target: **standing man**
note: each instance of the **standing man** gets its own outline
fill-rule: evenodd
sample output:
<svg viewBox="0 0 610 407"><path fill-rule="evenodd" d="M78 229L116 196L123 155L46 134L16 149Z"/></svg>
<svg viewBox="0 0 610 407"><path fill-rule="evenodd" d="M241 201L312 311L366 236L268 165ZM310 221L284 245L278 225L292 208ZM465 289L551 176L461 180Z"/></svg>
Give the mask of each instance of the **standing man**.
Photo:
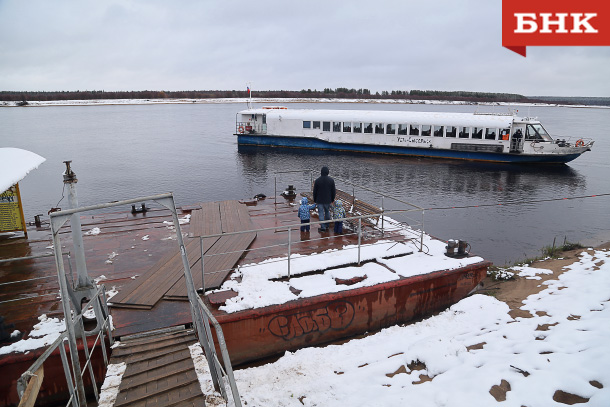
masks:
<svg viewBox="0 0 610 407"><path fill-rule="evenodd" d="M314 203L316 203L318 207L319 220L322 221L331 219L330 214L330 205L335 199L336 192L334 180L329 175L329 169L325 165L321 170L321 176L315 180L313 191L313 197ZM330 226L326 223L320 225L319 232L326 232Z"/></svg>

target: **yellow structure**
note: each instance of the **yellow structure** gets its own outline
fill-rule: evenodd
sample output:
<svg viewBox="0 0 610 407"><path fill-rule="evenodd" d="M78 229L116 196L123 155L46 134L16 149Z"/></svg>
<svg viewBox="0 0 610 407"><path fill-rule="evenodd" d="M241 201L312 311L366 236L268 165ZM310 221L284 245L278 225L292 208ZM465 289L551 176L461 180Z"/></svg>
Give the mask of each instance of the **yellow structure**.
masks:
<svg viewBox="0 0 610 407"><path fill-rule="evenodd" d="M8 189L0 194L0 233L18 231L23 231L27 238L27 232L19 188L19 184L17 183Z"/></svg>
<svg viewBox="0 0 610 407"><path fill-rule="evenodd" d="M27 231L25 219L19 187L19 182L32 170L38 167L46 159L32 152L18 148L2 147L0 153L0 233L19 231L23 231L27 238Z"/></svg>

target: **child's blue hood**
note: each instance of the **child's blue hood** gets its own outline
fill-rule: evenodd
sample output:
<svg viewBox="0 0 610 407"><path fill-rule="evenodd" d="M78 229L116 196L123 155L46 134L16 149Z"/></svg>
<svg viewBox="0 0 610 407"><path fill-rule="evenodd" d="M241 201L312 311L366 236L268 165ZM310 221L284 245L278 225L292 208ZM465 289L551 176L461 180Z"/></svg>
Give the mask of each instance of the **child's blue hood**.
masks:
<svg viewBox="0 0 610 407"><path fill-rule="evenodd" d="M306 205L308 203L308 199L305 197L303 197L300 202L302 206L303 205Z"/></svg>

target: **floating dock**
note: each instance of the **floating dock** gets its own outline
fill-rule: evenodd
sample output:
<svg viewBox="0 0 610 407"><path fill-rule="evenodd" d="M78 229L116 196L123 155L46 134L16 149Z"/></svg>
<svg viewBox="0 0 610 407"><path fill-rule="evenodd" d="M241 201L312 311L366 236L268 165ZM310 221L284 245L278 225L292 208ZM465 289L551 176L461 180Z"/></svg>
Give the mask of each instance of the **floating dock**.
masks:
<svg viewBox="0 0 610 407"><path fill-rule="evenodd" d="M303 347L320 344L396 324L440 310L466 296L483 278L490 263L471 255L461 260L442 258L436 269L413 276L393 268L400 259L420 256L424 243L424 233L408 227L410 236L404 234L405 224L390 225L379 209L341 191L339 197L355 218L348 222L344 236L320 231L314 223L308 233L299 233L296 199L270 198L264 200L207 202L177 208L195 288L206 288L202 300L222 326L232 365L238 365ZM169 210L149 207L147 211L98 213L81 216L88 275L115 294L110 301L115 340L173 326L190 326L192 319L184 277L184 269L175 237L175 227ZM0 314L20 332L30 332L41 316L63 319L58 293L57 272L52 252L50 229L44 225L30 230L30 239L6 239L0 242L0 259L23 258L0 264ZM228 309L227 304L241 299L239 291L222 287L227 278L238 284L242 278L231 273L268 262L279 272L272 280L289 288L294 297L284 303L247 307L237 311ZM0 393L5 395L2 406L18 402L15 381L44 349L30 352L0 355L0 368L7 379L0 384ZM335 292L307 296L296 286L306 278L331 275L340 269L348 269L354 276L334 279ZM308 257L344 251L350 249L349 259L308 270L295 266L307 262ZM190 368L181 363L168 364L150 375L162 378L189 375L190 387L194 381ZM141 376L126 373L134 394L117 399L117 405L146 398ZM391 276L385 281L373 283L372 276L356 272L361 263ZM43 383L39 398L49 400L62 389L60 385ZM379 244L386 244L388 256L360 254L360 248L371 248ZM60 232L68 254L71 243L69 229L65 227ZM196 400L198 393L184 390L176 400ZM120 345L112 354L114 360L130 357ZM445 244L426 236L428 246ZM157 399L175 397L160 392ZM64 259L68 270L71 260L67 254ZM137 345L152 348L156 346L142 342ZM291 255L294 269L290 274Z"/></svg>

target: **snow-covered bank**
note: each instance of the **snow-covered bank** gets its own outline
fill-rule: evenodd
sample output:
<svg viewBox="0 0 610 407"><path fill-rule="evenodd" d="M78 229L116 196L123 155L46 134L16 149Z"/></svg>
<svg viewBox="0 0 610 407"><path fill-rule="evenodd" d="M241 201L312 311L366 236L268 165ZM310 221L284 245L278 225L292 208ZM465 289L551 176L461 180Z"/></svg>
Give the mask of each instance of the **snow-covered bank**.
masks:
<svg viewBox="0 0 610 407"><path fill-rule="evenodd" d="M553 106L576 108L591 108L610 109L610 106L578 105L557 104L549 103L519 103L497 102L479 102L436 100L392 99L364 99L360 98L354 99L322 98L252 98L252 103L262 104L266 103L273 104L308 103L351 103L374 104L415 104L438 105L462 105L485 106ZM27 107L60 106L84 106L107 105L134 105L157 104L227 104L231 103L240 104L247 104L248 98L230 98L200 99L178 98L174 99L164 98L162 99L110 99L88 100L66 100L44 101L28 101ZM20 102L14 101L0 102L0 107L17 107Z"/></svg>
<svg viewBox="0 0 610 407"><path fill-rule="evenodd" d="M423 406L563 406L577 402L590 406L610 406L610 357L608 341L610 334L610 250L590 250L580 254L579 260L567 266L559 277L544 283L544 290L527 298L520 309L529 313L529 317L511 318L508 305L492 297L478 294L463 300L443 313L412 325L391 327L368 337L322 348L309 348L287 353L275 363L237 371L236 376L242 399L250 406L390 406L410 405Z"/></svg>

